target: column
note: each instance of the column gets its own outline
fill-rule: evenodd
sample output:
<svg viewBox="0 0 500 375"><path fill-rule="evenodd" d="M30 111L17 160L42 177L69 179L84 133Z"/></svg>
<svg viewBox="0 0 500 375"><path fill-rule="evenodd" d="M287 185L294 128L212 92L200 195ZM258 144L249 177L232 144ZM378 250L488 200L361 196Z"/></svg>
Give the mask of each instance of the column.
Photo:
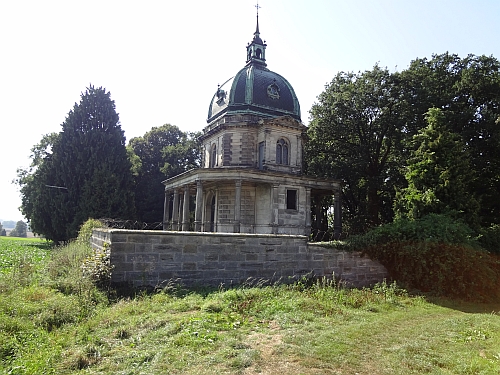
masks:
<svg viewBox="0 0 500 375"><path fill-rule="evenodd" d="M233 232L236 233L240 233L241 213L241 190L242 182L241 180L237 180L235 186L235 196L234 217L234 227Z"/></svg>
<svg viewBox="0 0 500 375"><path fill-rule="evenodd" d="M174 188L173 201L172 222L172 230L176 231L179 230L179 193L178 188Z"/></svg>
<svg viewBox="0 0 500 375"><path fill-rule="evenodd" d="M195 231L200 232L202 231L202 219L203 197L203 188L201 180L197 180L196 183L196 197L195 218Z"/></svg>
<svg viewBox="0 0 500 375"><path fill-rule="evenodd" d="M278 230L279 218L279 212L278 191L279 185L277 184L273 184L271 188L271 222L272 232L273 234L277 234Z"/></svg>
<svg viewBox="0 0 500 375"><path fill-rule="evenodd" d="M309 236L311 233L311 188L306 187L305 190L306 195L305 200L305 231L304 235Z"/></svg>
<svg viewBox="0 0 500 375"><path fill-rule="evenodd" d="M182 225L182 231L189 231L189 185L184 186L184 199L183 206Z"/></svg>
<svg viewBox="0 0 500 375"><path fill-rule="evenodd" d="M169 229L169 220L170 200L170 192L166 190L165 191L164 207L163 220L163 229L164 231Z"/></svg>
<svg viewBox="0 0 500 375"><path fill-rule="evenodd" d="M315 229L316 229L318 233L323 230L324 230L323 226L322 213L322 209L321 202L322 196L320 195L316 195L316 197L315 202L316 200L315 213L316 218Z"/></svg>
<svg viewBox="0 0 500 375"><path fill-rule="evenodd" d="M336 191L335 190L334 201L334 238L335 240L339 240L341 236L342 230L342 211L341 198L341 194L340 190Z"/></svg>

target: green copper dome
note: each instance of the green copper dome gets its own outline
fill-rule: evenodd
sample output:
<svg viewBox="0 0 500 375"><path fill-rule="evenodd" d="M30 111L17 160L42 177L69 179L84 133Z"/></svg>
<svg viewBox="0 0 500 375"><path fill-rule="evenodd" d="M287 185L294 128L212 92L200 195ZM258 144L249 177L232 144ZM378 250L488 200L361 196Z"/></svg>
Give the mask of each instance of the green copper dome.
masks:
<svg viewBox="0 0 500 375"><path fill-rule="evenodd" d="M293 88L285 78L278 74L269 70L265 61L265 51L266 45L260 37L257 17L257 25L253 40L247 47L247 64L234 77L226 81L223 85L219 86L210 103L207 120L208 124L224 115L241 114L254 114L269 118L287 115L301 121L300 105Z"/></svg>

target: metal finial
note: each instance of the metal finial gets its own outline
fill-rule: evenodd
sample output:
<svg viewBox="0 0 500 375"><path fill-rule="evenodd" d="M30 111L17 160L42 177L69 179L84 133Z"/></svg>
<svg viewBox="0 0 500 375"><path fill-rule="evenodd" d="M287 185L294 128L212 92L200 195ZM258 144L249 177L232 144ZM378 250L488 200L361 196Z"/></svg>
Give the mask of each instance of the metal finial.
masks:
<svg viewBox="0 0 500 375"><path fill-rule="evenodd" d="M257 18L258 16L258 12L261 7L261 5L260 7L257 0L257 4L255 6L257 10Z"/></svg>
<svg viewBox="0 0 500 375"><path fill-rule="evenodd" d="M258 1L259 0L257 0L257 4L255 5L257 12L257 17L256 28L256 32L253 34L258 36L260 32L259 31L259 27L258 16L259 10L261 7L260 5L259 7Z"/></svg>

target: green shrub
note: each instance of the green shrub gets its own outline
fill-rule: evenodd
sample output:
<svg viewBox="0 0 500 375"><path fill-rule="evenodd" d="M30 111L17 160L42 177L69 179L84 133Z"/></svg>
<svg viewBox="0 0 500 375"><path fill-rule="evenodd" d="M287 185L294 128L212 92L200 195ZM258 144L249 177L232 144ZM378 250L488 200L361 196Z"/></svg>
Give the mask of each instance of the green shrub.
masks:
<svg viewBox="0 0 500 375"><path fill-rule="evenodd" d="M78 234L77 241L77 242L85 244L89 244L91 236L92 236L92 230L95 228L100 228L104 227L104 225L101 221L94 219L90 218L81 226Z"/></svg>
<svg viewBox="0 0 500 375"><path fill-rule="evenodd" d="M99 290L93 280L85 275L82 269L83 265L88 258L92 256L92 248L87 244L83 244L75 241L53 250L52 256L46 267L47 279L46 283L51 287L56 289L67 296L74 295L78 296L82 311L82 315L86 315L91 314L97 304L102 303L107 304L107 298Z"/></svg>
<svg viewBox="0 0 500 375"><path fill-rule="evenodd" d="M464 245L430 241L394 241L383 244L379 244L365 248L363 252L372 258L381 262L388 270L391 277L407 288L428 293L433 295L479 301L491 301L500 299L500 259L483 251Z"/></svg>
<svg viewBox="0 0 500 375"><path fill-rule="evenodd" d="M490 227L482 230L478 238L479 243L484 249L493 254L500 254L500 225L494 225Z"/></svg>
<svg viewBox="0 0 500 375"><path fill-rule="evenodd" d="M416 220L403 219L398 219L393 222L378 227L362 235L353 236L346 241L345 247L351 250L362 250L370 246L390 243L395 241L412 242L429 241L450 244L462 244L472 246L476 243L472 239L473 232L466 224L457 221L446 215L430 214Z"/></svg>
<svg viewBox="0 0 500 375"><path fill-rule="evenodd" d="M93 249L91 254L83 261L82 268L83 273L84 277L88 278L94 282L99 288L108 287L111 280L111 276L112 270L114 266L110 264L110 256L108 250L108 245L106 242L104 245L104 251L97 249Z"/></svg>

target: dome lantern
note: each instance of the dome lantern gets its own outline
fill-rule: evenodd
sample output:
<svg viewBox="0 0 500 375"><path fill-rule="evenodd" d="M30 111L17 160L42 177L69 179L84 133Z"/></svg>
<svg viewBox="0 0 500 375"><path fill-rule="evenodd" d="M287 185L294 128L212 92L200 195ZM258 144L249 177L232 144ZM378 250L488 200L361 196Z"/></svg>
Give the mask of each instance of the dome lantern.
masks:
<svg viewBox="0 0 500 375"><path fill-rule="evenodd" d="M247 50L247 57L246 64L255 63L260 64L266 67L265 58L265 50L267 45L262 40L260 37L258 17L258 13L259 5L256 5L257 10L256 31L254 32L254 36L252 42L248 44L246 48Z"/></svg>
<svg viewBox="0 0 500 375"><path fill-rule="evenodd" d="M265 56L266 45L260 37L258 13L259 6L257 5L257 21L253 39L247 46L247 57L246 64L236 75L217 87L217 90L213 96L210 104L207 119L208 124L218 121L222 116L231 115L254 115L264 119L285 116L290 116L301 122L301 115L299 102L293 88L285 78L267 68Z"/></svg>

